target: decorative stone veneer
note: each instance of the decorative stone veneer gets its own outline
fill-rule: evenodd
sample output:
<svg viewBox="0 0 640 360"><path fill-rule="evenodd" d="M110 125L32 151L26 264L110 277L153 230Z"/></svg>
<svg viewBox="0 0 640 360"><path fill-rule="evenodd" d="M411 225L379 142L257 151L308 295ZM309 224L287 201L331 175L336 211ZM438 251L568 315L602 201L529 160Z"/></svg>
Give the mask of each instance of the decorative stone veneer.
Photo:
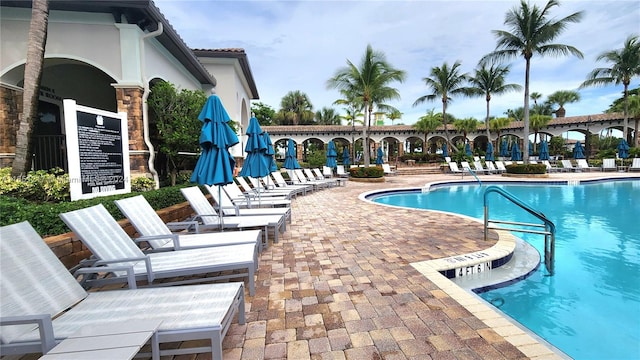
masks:
<svg viewBox="0 0 640 360"><path fill-rule="evenodd" d="M0 167L8 167L12 165L15 154L16 136L22 111L22 91L4 86L0 86Z"/></svg>
<svg viewBox="0 0 640 360"><path fill-rule="evenodd" d="M132 175L139 174L144 174L149 172L148 163L148 150L144 141L144 133L142 103L143 89L140 87L130 88L116 87L117 112L127 112L128 123L129 149L132 153L130 155L130 167Z"/></svg>

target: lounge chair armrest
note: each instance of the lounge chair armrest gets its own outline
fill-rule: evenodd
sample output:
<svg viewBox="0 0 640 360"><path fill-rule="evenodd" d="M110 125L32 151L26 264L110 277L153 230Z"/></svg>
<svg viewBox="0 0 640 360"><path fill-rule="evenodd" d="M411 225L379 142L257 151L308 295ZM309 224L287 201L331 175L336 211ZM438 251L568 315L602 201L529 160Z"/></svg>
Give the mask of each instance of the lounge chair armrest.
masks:
<svg viewBox="0 0 640 360"><path fill-rule="evenodd" d="M133 240L137 243L142 242L149 240L154 240L169 239L171 240L173 244L173 248L176 250L181 250L181 246L178 234L163 234L161 235L152 235L142 236L135 239Z"/></svg>
<svg viewBox="0 0 640 360"><path fill-rule="evenodd" d="M129 289L137 289L137 284L135 278L135 274L133 269L133 265L103 265L100 263L110 263L106 262L97 261L92 267L87 267L81 268L75 271L73 275L77 278L80 275L84 275L85 278L80 282L83 284L86 282L87 275L108 272L125 271L127 274L127 281ZM148 261L148 257L144 257L139 260L145 259L147 263L147 270L149 274L150 264ZM121 263L124 260L116 260ZM109 261L112 262L116 262L116 261Z"/></svg>
<svg viewBox="0 0 640 360"><path fill-rule="evenodd" d="M39 330L42 353L45 354L51 350L56 344L52 323L51 314L35 314L31 315L2 317L0 317L0 326L21 325L34 323L38 325Z"/></svg>
<svg viewBox="0 0 640 360"><path fill-rule="evenodd" d="M172 222L166 223L166 226L172 231L176 230L183 231L181 230L191 231L191 229L196 229L195 231L197 232L198 225L198 221L183 221L181 222Z"/></svg>

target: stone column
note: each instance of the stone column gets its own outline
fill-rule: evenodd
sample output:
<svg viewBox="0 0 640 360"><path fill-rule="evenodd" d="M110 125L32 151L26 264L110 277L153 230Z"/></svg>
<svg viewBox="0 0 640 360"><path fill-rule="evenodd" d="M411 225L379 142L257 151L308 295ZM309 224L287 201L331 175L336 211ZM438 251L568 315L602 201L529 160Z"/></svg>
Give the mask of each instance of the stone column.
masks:
<svg viewBox="0 0 640 360"><path fill-rule="evenodd" d="M143 87L121 87L115 86L116 92L117 112L127 112L130 159L130 168L132 175L144 174L149 172L148 160L149 156L149 151L144 141L144 132L142 110L142 105Z"/></svg>
<svg viewBox="0 0 640 360"><path fill-rule="evenodd" d="M11 167L15 157L16 137L20 119L23 112L22 101L22 91L16 88L11 88L0 85L0 167Z"/></svg>
<svg viewBox="0 0 640 360"><path fill-rule="evenodd" d="M302 143L297 143L296 146L296 158L298 161L299 162L303 161L304 157L303 154L304 150L303 145Z"/></svg>

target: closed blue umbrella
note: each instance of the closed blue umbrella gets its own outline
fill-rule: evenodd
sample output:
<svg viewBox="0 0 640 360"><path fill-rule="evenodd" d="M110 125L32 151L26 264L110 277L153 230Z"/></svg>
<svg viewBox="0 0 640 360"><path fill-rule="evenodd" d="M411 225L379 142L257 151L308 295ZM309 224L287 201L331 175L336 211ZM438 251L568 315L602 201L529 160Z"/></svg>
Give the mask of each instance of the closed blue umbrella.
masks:
<svg viewBox="0 0 640 360"><path fill-rule="evenodd" d="M494 153L493 144L490 142L488 142L485 156L485 160L492 161L496 160L495 159L494 157Z"/></svg>
<svg viewBox="0 0 640 360"><path fill-rule="evenodd" d="M514 161L521 161L522 159L522 154L519 147L518 143L517 142L513 144L511 151L511 160Z"/></svg>
<svg viewBox="0 0 640 360"><path fill-rule="evenodd" d="M547 141L542 141L540 144L539 155L539 159L542 160L549 160L549 154L548 145Z"/></svg>
<svg viewBox="0 0 640 360"><path fill-rule="evenodd" d="M275 154L273 144L268 133L269 132L263 131L262 135L267 146L267 150L265 151L265 155L270 172L276 171L278 170L277 165L274 158Z"/></svg>
<svg viewBox="0 0 640 360"><path fill-rule="evenodd" d="M334 142L332 140L328 142L326 156L326 166L330 168L335 169L337 166L336 157L337 159L337 153Z"/></svg>
<svg viewBox="0 0 640 360"><path fill-rule="evenodd" d="M443 143L442 150L442 154L444 157L448 157L449 156L448 154L448 150L446 142L444 145Z"/></svg>
<svg viewBox="0 0 640 360"><path fill-rule="evenodd" d="M235 158L229 153L228 148L238 143L239 139L228 123L231 120L220 99L216 94L209 96L198 118L203 124L200 135L200 145L202 150L197 162L190 180L191 182L203 185L218 185L218 191L221 192L221 186L233 182L233 171L235 167ZM219 209L220 221L221 230L223 226L221 209Z"/></svg>
<svg viewBox="0 0 640 360"><path fill-rule="evenodd" d="M376 159L376 164L379 165L383 164L383 158L384 154L381 147L378 147Z"/></svg>
<svg viewBox="0 0 640 360"><path fill-rule="evenodd" d="M507 141L505 140L503 140L500 147L500 151L499 156L505 158L509 156L508 145Z"/></svg>
<svg viewBox="0 0 640 360"><path fill-rule="evenodd" d="M297 160L296 155L296 151L294 141L291 139L288 140L287 150L285 156L284 168L287 169L297 169L301 168Z"/></svg>
<svg viewBox="0 0 640 360"><path fill-rule="evenodd" d="M270 164L268 164L266 156L267 147L262 132L263 132L256 118L252 117L250 120L246 133L248 137L245 149L247 155L242 168L239 174L241 176L247 176L255 178L260 178L270 174ZM261 203L260 194L260 190L258 187L259 204ZM258 180L258 186L260 183Z"/></svg>
<svg viewBox="0 0 640 360"><path fill-rule="evenodd" d="M628 158L629 154L629 146L626 140L622 139L621 139L619 143L617 148L618 150L618 157L624 159Z"/></svg>
<svg viewBox="0 0 640 360"><path fill-rule="evenodd" d="M349 150L347 146L346 145L343 149L343 161L342 161L344 166L348 166L350 165L350 161Z"/></svg>
<svg viewBox="0 0 640 360"><path fill-rule="evenodd" d="M469 143L466 143L465 146L465 151L466 155L471 156L472 156L472 153L471 148Z"/></svg>
<svg viewBox="0 0 640 360"><path fill-rule="evenodd" d="M573 154L575 159L584 159L585 157L584 153L584 149L581 144L579 140L575 145L574 147Z"/></svg>

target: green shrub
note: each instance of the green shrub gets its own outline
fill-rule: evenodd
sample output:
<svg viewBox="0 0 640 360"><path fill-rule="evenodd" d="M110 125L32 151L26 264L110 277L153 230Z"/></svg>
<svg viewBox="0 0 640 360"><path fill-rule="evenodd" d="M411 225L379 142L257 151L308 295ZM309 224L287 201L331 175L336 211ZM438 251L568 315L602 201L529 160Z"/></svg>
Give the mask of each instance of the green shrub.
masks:
<svg viewBox="0 0 640 360"><path fill-rule="evenodd" d="M42 202L70 200L69 177L62 169L58 168L47 170L30 171L25 177L17 178L10 177L11 167L0 168L0 195L6 195L23 198L28 200Z"/></svg>
<svg viewBox="0 0 640 360"><path fill-rule="evenodd" d="M131 191L134 192L144 192L153 190L155 187L155 181L145 176L141 176L134 178L131 183Z"/></svg>
<svg viewBox="0 0 640 360"><path fill-rule="evenodd" d="M60 218L58 214L96 205L102 203L112 216L118 220L124 218L113 201L122 198L138 195L140 193L131 193L74 201L67 201L56 203L41 203L28 201L24 199L12 196L0 195L0 226L7 225L28 220L40 235L44 237L66 233L70 231ZM167 187L142 193L142 194L156 211L185 201L179 189L186 185Z"/></svg>
<svg viewBox="0 0 640 360"><path fill-rule="evenodd" d="M507 173L514 174L546 174L546 164L512 164L506 166Z"/></svg>
<svg viewBox="0 0 640 360"><path fill-rule="evenodd" d="M371 166L369 167L356 167L348 169L351 177L358 178L379 178L384 176L384 172L381 166Z"/></svg>

